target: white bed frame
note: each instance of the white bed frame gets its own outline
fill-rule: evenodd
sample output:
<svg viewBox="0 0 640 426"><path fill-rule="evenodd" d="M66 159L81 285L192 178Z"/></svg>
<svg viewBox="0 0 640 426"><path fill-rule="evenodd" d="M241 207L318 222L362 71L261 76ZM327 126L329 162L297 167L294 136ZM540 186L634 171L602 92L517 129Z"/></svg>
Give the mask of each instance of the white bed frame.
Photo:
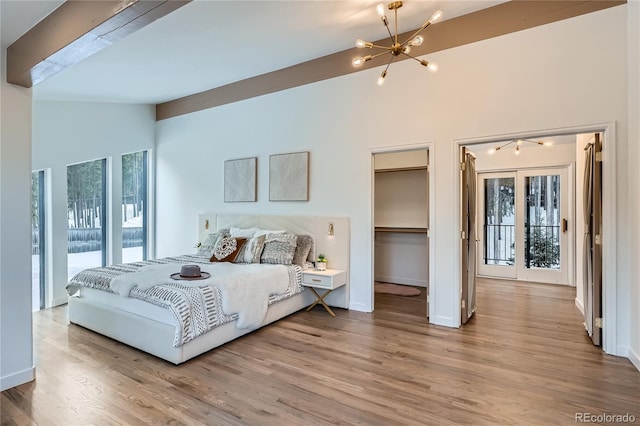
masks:
<svg viewBox="0 0 640 426"><path fill-rule="evenodd" d="M236 328L236 321L224 324L194 339L179 347L173 347L175 326L124 311L97 301L77 296L69 297L68 318L70 323L77 324L173 363L179 364L252 331L252 330ZM201 213L199 217L199 237L202 242L207 234L219 229L230 227L257 227L273 230L283 229L298 234L308 234L314 236L316 253L323 253L329 261L329 268L347 270L347 284L330 295L326 300L330 306L348 308L349 282L348 268L349 262L349 219L342 217L258 216L242 215L217 215L213 213ZM275 303L269 306L263 326L296 312L312 303L314 299L310 292L306 291L292 297ZM328 236L329 223L333 224L334 236Z"/></svg>

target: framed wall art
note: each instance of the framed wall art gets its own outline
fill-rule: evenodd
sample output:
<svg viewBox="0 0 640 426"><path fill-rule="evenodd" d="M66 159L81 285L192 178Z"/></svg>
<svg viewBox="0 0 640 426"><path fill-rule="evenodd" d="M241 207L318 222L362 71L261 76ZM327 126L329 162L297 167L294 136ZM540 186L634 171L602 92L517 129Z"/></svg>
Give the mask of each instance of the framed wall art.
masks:
<svg viewBox="0 0 640 426"><path fill-rule="evenodd" d="M304 152L270 155L269 160L269 201L308 201L309 197L309 152Z"/></svg>
<svg viewBox="0 0 640 426"><path fill-rule="evenodd" d="M228 160L224 161L224 202L253 202L257 201L257 157Z"/></svg>

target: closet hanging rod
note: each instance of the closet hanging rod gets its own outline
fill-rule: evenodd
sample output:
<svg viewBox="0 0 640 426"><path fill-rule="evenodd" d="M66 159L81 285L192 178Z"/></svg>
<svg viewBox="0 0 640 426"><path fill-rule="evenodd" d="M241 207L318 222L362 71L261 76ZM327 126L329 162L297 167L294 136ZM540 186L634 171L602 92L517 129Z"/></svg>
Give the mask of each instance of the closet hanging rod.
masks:
<svg viewBox="0 0 640 426"><path fill-rule="evenodd" d="M416 166L414 167L407 167L388 169L379 169L375 170L375 173L382 173L395 172L410 171L427 170L429 166Z"/></svg>
<svg viewBox="0 0 640 426"><path fill-rule="evenodd" d="M380 227L376 226L375 229L376 232L384 232L407 233L418 233L425 234L428 232L428 228L410 227Z"/></svg>

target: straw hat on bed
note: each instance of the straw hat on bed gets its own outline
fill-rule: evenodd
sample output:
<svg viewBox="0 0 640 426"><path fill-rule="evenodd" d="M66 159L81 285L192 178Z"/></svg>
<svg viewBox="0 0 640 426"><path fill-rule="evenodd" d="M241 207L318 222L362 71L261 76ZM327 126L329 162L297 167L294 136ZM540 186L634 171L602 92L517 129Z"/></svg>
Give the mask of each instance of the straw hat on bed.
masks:
<svg viewBox="0 0 640 426"><path fill-rule="evenodd" d="M210 278L210 274L206 272L201 272L200 266L196 265L188 264L190 265L183 265L179 273L175 273L170 275L171 278L175 280L198 280Z"/></svg>

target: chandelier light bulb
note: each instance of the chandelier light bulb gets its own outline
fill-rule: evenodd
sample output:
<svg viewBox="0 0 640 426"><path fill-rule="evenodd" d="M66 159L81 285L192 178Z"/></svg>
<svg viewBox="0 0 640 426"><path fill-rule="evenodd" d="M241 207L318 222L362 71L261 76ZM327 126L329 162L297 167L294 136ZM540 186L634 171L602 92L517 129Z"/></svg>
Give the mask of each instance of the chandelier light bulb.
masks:
<svg viewBox="0 0 640 426"><path fill-rule="evenodd" d="M366 42L365 41L361 39L357 39L355 44L357 48L364 48L366 46Z"/></svg>
<svg viewBox="0 0 640 426"><path fill-rule="evenodd" d="M545 141L543 144L543 145L549 147L547 146L552 146L553 144L553 142L549 141Z"/></svg>
<svg viewBox="0 0 640 426"><path fill-rule="evenodd" d="M443 14L443 13L441 10L437 10L432 16L429 21L430 24L432 24L436 22L442 18Z"/></svg>
<svg viewBox="0 0 640 426"><path fill-rule="evenodd" d="M423 43L424 39L423 36L419 35L415 37L410 41L409 45L414 46L419 46Z"/></svg>
<svg viewBox="0 0 640 426"><path fill-rule="evenodd" d="M383 17L386 15L385 6L385 5L381 3L377 5L376 9L379 16Z"/></svg>
<svg viewBox="0 0 640 426"><path fill-rule="evenodd" d="M429 63L427 67L429 71L434 72L436 72L438 69L438 65L435 63Z"/></svg>
<svg viewBox="0 0 640 426"><path fill-rule="evenodd" d="M495 150L497 149L493 148L489 150L488 153L488 154L492 155L497 151Z"/></svg>
<svg viewBox="0 0 640 426"><path fill-rule="evenodd" d="M363 57L357 57L352 60L352 65L355 67L359 67L366 62L372 59L374 57L371 55L367 55Z"/></svg>
<svg viewBox="0 0 640 426"><path fill-rule="evenodd" d="M515 155L519 155L520 153L520 147L521 146L517 145L516 144Z"/></svg>
<svg viewBox="0 0 640 426"><path fill-rule="evenodd" d="M384 84L385 78L387 74L386 70L385 72L384 70L383 73L379 76L377 81L377 85L382 86Z"/></svg>
<svg viewBox="0 0 640 426"><path fill-rule="evenodd" d="M410 53L411 49L411 47L409 43L408 45L407 45L402 48L402 52L405 53Z"/></svg>

